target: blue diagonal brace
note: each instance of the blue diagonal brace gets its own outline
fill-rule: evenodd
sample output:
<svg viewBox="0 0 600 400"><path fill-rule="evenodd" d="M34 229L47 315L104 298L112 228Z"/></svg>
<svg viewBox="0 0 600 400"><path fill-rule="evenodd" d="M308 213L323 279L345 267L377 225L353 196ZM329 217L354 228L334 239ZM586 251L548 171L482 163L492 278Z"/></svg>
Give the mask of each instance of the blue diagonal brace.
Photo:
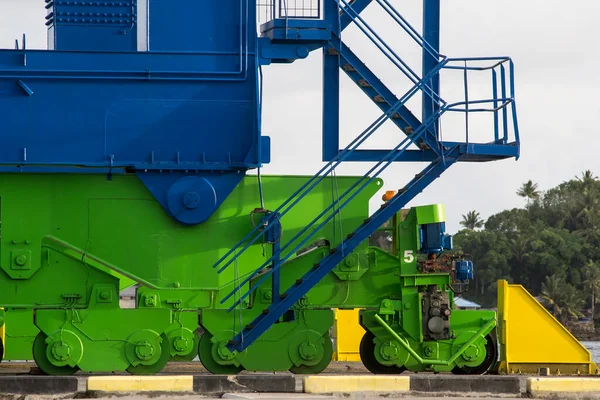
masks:
<svg viewBox="0 0 600 400"><path fill-rule="evenodd" d="M360 14L373 0L354 0L349 3L353 10L356 14ZM352 20L348 13L340 9L340 29L343 31L348 25L352 23ZM331 0L329 1L335 1Z"/></svg>
<svg viewBox="0 0 600 400"><path fill-rule="evenodd" d="M439 158L429 165L395 196L377 211L335 248L332 252L288 289L280 302L272 304L239 333L228 344L229 350L243 351L279 320L279 318L297 302L341 262L349 254L381 226L398 212L411 200L442 174L449 167L457 161L460 155L457 147L445 154L444 158Z"/></svg>

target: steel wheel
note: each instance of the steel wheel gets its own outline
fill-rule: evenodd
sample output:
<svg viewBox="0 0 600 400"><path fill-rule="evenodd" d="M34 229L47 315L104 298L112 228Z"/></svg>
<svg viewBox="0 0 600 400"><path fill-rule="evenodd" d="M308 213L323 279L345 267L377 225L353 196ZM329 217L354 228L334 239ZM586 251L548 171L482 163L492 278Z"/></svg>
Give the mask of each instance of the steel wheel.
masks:
<svg viewBox="0 0 600 400"><path fill-rule="evenodd" d="M389 366L380 364L377 360L374 353L375 351L375 345L374 341L375 337L373 333L367 331L361 340L359 350L362 363L371 373L376 374L396 375L400 374L406 370L405 366L400 367L393 365Z"/></svg>
<svg viewBox="0 0 600 400"><path fill-rule="evenodd" d="M201 336L198 332L194 332L194 342L192 351L187 355L182 356L178 355L172 357L172 360L178 362L190 362L192 361L198 356L199 352L199 345Z"/></svg>
<svg viewBox="0 0 600 400"><path fill-rule="evenodd" d="M131 365L127 368L127 372L133 375L152 375L157 373L161 371L167 364L170 358L170 345L167 337L164 333L161 335L162 341L160 346L161 348L161 352L160 356L156 362L151 365L144 365L140 364L136 366Z"/></svg>
<svg viewBox="0 0 600 400"><path fill-rule="evenodd" d="M475 367L463 366L461 367L457 366L453 368L452 373L458 375L482 375L488 372L495 363L497 358L497 349L496 345L492 339L492 337L488 334L485 338L487 342L485 346L486 355L483 361L480 365Z"/></svg>
<svg viewBox="0 0 600 400"><path fill-rule="evenodd" d="M220 364L214 359L213 350L214 343L212 341L213 336L206 331L200 338L198 354L201 362L206 369L213 374L230 375L234 375L240 372L244 369L241 365L237 366L233 364L225 365Z"/></svg>
<svg viewBox="0 0 600 400"><path fill-rule="evenodd" d="M39 332L34 341L32 350L34 361L43 373L49 375L74 375L79 369L78 367L62 366L63 367L56 366L48 360L46 352L48 347L46 341L48 336L42 332Z"/></svg>
<svg viewBox="0 0 600 400"><path fill-rule="evenodd" d="M320 361L316 364L311 366L307 365L293 366L290 368L290 372L297 374L318 374L324 371L329 365L332 359L333 353L333 345L328 333L323 336L324 341L323 344L323 355Z"/></svg>

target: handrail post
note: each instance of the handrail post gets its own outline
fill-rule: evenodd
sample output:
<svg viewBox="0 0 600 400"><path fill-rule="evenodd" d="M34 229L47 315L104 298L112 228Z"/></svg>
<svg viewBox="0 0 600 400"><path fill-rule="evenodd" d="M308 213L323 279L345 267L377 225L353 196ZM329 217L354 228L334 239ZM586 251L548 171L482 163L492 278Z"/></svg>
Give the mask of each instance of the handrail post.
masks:
<svg viewBox="0 0 600 400"><path fill-rule="evenodd" d="M466 59L464 62L464 71L463 76L464 82L464 93L465 115L465 122L466 140L466 144L469 145L469 103L468 80L468 65Z"/></svg>
<svg viewBox="0 0 600 400"><path fill-rule="evenodd" d="M505 145L508 141L508 112L507 107L503 107L502 111L503 131L503 142ZM500 65L501 85L501 95L503 99L507 98L506 70L503 63Z"/></svg>
<svg viewBox="0 0 600 400"><path fill-rule="evenodd" d="M497 142L499 141L499 119L497 107L498 107L498 99L497 76L496 69L495 67L491 69L492 79L492 95L494 100L493 104L494 110L494 141Z"/></svg>

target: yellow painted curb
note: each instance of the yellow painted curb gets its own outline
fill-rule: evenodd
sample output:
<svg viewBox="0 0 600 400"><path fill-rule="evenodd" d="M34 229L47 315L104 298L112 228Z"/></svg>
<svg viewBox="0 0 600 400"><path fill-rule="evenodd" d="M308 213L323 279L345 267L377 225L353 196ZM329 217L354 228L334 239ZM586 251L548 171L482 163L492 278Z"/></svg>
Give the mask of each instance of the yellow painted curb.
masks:
<svg viewBox="0 0 600 400"><path fill-rule="evenodd" d="M551 393L568 392L574 393L577 392L581 393L586 392L596 392L600 393L600 378L580 378L576 377L568 378L548 377L550 378L527 378L527 392L534 395L537 394Z"/></svg>
<svg viewBox="0 0 600 400"><path fill-rule="evenodd" d="M108 376L106 377L88 377L88 391L125 392L171 391L180 391L193 392L193 376L149 376L143 377L137 376Z"/></svg>
<svg viewBox="0 0 600 400"><path fill-rule="evenodd" d="M357 375L353 376L313 376L304 378L304 393L340 393L363 392L408 392L410 389L410 378L407 376L388 376Z"/></svg>

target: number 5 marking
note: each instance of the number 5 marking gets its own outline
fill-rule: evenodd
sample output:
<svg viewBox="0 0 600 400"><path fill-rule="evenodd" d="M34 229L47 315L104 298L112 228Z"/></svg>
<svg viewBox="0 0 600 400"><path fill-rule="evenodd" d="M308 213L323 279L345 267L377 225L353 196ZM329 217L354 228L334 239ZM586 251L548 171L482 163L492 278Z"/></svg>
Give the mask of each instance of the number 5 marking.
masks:
<svg viewBox="0 0 600 400"><path fill-rule="evenodd" d="M405 250L404 253L404 262L408 263L412 263L415 259L414 255L413 254L413 250Z"/></svg>

